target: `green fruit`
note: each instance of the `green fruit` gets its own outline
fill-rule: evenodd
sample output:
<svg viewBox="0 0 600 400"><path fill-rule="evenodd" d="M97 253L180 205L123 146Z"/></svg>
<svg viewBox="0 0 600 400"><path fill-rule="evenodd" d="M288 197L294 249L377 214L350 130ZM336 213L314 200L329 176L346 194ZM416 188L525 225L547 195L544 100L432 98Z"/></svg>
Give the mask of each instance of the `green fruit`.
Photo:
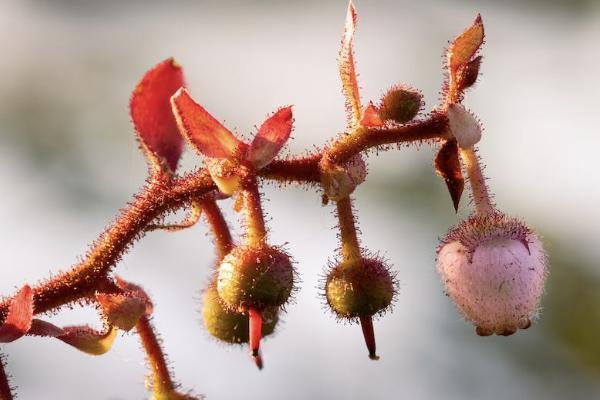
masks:
<svg viewBox="0 0 600 400"><path fill-rule="evenodd" d="M338 317L351 319L368 316L383 312L392 303L395 292L395 281L385 264L376 259L362 258L364 259L352 262L343 262L334 267L329 273L326 280L325 288L327 303Z"/></svg>
<svg viewBox="0 0 600 400"><path fill-rule="evenodd" d="M237 344L247 343L249 339L249 319L248 314L241 313L230 310L222 304L215 284L211 284L204 293L202 309L202 315L205 327L212 336L220 340L228 343ZM262 337L267 336L274 332L275 327L278 321L278 314L276 308L263 311Z"/></svg>
<svg viewBox="0 0 600 400"><path fill-rule="evenodd" d="M293 289L294 277L293 267L288 255L277 248L262 244L256 245L235 247L222 261L218 269L217 282L217 289L220 297L229 309L246 312L250 307L260 311L270 307L278 307L286 303Z"/></svg>

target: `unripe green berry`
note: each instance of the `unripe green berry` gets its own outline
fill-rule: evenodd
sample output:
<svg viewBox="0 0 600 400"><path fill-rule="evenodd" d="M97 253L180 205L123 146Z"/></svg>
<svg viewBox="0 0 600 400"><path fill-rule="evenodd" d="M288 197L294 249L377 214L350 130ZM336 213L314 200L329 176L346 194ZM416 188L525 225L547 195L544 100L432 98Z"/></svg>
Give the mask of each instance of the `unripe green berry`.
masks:
<svg viewBox="0 0 600 400"><path fill-rule="evenodd" d="M386 265L378 259L362 258L361 260L341 262L331 270L327 276L325 286L326 298L329 305L338 317L351 319L359 317L370 316L384 311L392 303L395 292L395 282Z"/></svg>
<svg viewBox="0 0 600 400"><path fill-rule="evenodd" d="M248 245L236 247L222 261L218 269L217 284L217 289L220 297L229 309L246 312L250 307L260 311L270 307L278 307L286 303L293 289L294 277L294 271L289 255L276 248L263 243L256 245Z"/></svg>
<svg viewBox="0 0 600 400"><path fill-rule="evenodd" d="M233 311L224 306L218 294L217 289L215 284L211 284L205 291L203 296L202 315L205 327L212 336L220 340L228 343L237 344L247 343L249 340L249 319L248 314ZM263 311L262 337L267 336L274 332L275 327L278 321L278 314L276 308Z"/></svg>
<svg viewBox="0 0 600 400"><path fill-rule="evenodd" d="M414 89L402 86L394 86L385 94L381 100L379 111L380 117L384 120L392 120L399 123L405 123L411 121L419 112L423 105L422 95Z"/></svg>

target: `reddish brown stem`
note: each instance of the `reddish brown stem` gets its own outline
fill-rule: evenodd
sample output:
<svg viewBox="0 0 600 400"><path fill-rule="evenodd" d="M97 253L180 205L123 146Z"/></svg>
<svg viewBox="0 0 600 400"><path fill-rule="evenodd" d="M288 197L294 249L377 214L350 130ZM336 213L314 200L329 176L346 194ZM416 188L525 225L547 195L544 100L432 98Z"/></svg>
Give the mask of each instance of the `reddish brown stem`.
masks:
<svg viewBox="0 0 600 400"><path fill-rule="evenodd" d="M438 113L433 113L428 119L415 122L409 124L391 128L371 128L359 135L346 135L337 140L324 154L331 162L338 164L342 164L347 161L355 155L370 148L383 145L427 140L432 139L442 139L448 136L447 129L448 123L447 118L444 114Z"/></svg>
<svg viewBox="0 0 600 400"><path fill-rule="evenodd" d="M266 238L266 231L260 196L260 195L255 177L249 176L243 186L243 188L239 195L242 196L242 206L246 221L246 244L253 245L258 244Z"/></svg>
<svg viewBox="0 0 600 400"><path fill-rule="evenodd" d="M360 322L363 334L367 348L369 352L369 358L372 360L378 360L379 358L376 353L376 344L372 316L369 315L367 316L360 317Z"/></svg>
<svg viewBox="0 0 600 400"><path fill-rule="evenodd" d="M0 354L0 400L13 400L13 397L8 377L6 374L4 367L4 356Z"/></svg>
<svg viewBox="0 0 600 400"><path fill-rule="evenodd" d="M172 181L168 176L159 174L153 177L151 181L105 232L93 243L92 247L83 260L71 269L33 287L35 314L43 313L78 300L90 297L135 239L139 239L148 225L155 219L166 212L175 210L216 188L205 168ZM369 129L367 133L359 138L346 136L333 144L325 154L334 162L342 162L363 151L378 145L441 138L446 138L447 118L442 114L433 114L429 119L394 128L381 128ZM268 166L260 171L259 175L271 180L310 183L320 182L318 163L324 154L317 154L303 158L274 161ZM0 322L4 322L10 301L10 297L0 303ZM257 190L250 197L251 203L260 205L260 198ZM253 219L259 229L262 218L262 212L261 218Z"/></svg>
<svg viewBox="0 0 600 400"><path fill-rule="evenodd" d="M271 180L280 181L293 181L309 183L316 183L320 182L320 175L318 165L321 158L321 154L316 154L305 157L283 160L274 160L259 172L260 176Z"/></svg>
<svg viewBox="0 0 600 400"><path fill-rule="evenodd" d="M342 255L345 261L357 260L361 258L360 247L356 230L355 222L352 207L352 201L350 195L336 202L337 210L337 214L339 223ZM351 262L346 264L351 265Z"/></svg>
<svg viewBox="0 0 600 400"><path fill-rule="evenodd" d="M171 182L159 180L151 181L105 232L96 240L84 259L71 270L58 275L33 287L34 297L34 308L36 314L43 313L80 299L92 296L111 269L119 260L135 239L140 238L149 223L166 211L176 209L216 188L207 171L201 170L197 173ZM11 299L6 299L0 305L0 321L4 321Z"/></svg>
<svg viewBox="0 0 600 400"><path fill-rule="evenodd" d="M152 371L153 387L154 392L162 393L171 391L175 389L167 364L166 359L148 316L144 315L137 321L136 329L146 353L148 363Z"/></svg>
<svg viewBox="0 0 600 400"><path fill-rule="evenodd" d="M201 203L203 214L207 221L211 229L214 236L217 249L217 255L219 260L221 259L230 252L233 246L232 236L226 221L220 209L215 200L206 200Z"/></svg>

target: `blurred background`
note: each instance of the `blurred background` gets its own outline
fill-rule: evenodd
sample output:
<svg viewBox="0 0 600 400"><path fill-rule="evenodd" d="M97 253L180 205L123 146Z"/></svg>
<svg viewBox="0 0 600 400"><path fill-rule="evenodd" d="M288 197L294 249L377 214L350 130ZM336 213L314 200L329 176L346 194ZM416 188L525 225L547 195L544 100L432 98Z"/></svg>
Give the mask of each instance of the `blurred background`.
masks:
<svg viewBox="0 0 600 400"><path fill-rule="evenodd" d="M201 291L207 283L214 255L204 223L178 234L151 233L118 265L117 273L144 286L155 301L155 326L162 336L177 381L210 399L588 399L600 399L600 195L597 153L600 143L598 96L600 92L600 2L593 0L516 1L356 0L360 19L355 44L363 100L377 100L390 85L401 82L422 89L429 109L436 103L442 79L442 52L448 41L470 24L478 11L483 15L487 34L481 80L464 101L482 119L485 129L480 149L497 203L506 213L523 217L544 236L550 259L550 272L540 320L530 329L509 337L478 337L445 296L434 267L437 239L468 213L468 201L455 216L444 184L431 169L434 152L429 146L391 151L369 159L370 177L355 194L364 245L390 259L401 283L395 311L375 323L381 361L368 361L359 326L338 324L323 308L318 288L322 271L337 245L332 207L321 207L319 195L296 188L265 187L272 243L285 244L296 260L303 284L274 338L264 342L265 369L259 373L243 349L219 345L204 331L199 314ZM346 1L292 1L4 0L0 4L0 293L8 295L25 282L33 283L73 264L144 182L146 166L137 146L128 114L128 96L145 70L172 55L184 66L191 92L206 108L240 135L255 132L255 126L280 105L293 104L296 123L289 151L295 155L345 129L344 107L337 75L336 58L346 10ZM2 348L21 399L144 399L144 355L134 334L120 335L109 354L93 358L51 339L27 338ZM57 324L100 324L94 310L76 308L59 312L50 319ZM184 170L198 165L199 159L189 150L184 159ZM227 215L239 234L237 217L226 202Z"/></svg>

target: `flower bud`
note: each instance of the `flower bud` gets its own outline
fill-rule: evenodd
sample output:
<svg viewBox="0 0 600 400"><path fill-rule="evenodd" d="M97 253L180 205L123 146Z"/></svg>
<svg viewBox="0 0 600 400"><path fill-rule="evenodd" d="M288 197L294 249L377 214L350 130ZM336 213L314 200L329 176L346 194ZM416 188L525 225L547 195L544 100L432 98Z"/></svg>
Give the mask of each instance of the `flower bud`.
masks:
<svg viewBox="0 0 600 400"><path fill-rule="evenodd" d="M211 284L206 290L203 297L202 314L205 327L212 336L227 343L236 344L248 343L249 339L249 319L248 314L236 312L229 309L223 305L220 298L215 284ZM267 336L274 332L275 327L278 321L278 314L276 309L268 309L263 311L262 328L262 337Z"/></svg>
<svg viewBox="0 0 600 400"><path fill-rule="evenodd" d="M286 303L292 291L294 282L294 271L289 255L276 248L262 243L258 245L247 245L234 248L222 261L218 269L217 282L218 294L228 308L242 312L246 312L251 308L261 311L270 307L278 307Z"/></svg>
<svg viewBox="0 0 600 400"><path fill-rule="evenodd" d="M336 201L343 199L354 191L357 186L365 180L367 173L366 165L360 154L353 157L342 166L334 164L330 167L321 171L321 182L325 192L329 199Z"/></svg>
<svg viewBox="0 0 600 400"><path fill-rule="evenodd" d="M478 334L484 336L493 334L508 335L515 333L517 329L529 327L538 310L538 305L543 292L546 273L546 256L538 235L520 222L501 213L497 212L484 216L473 216L452 229L444 239L438 249L437 268L449 296L466 318L474 324Z"/></svg>
<svg viewBox="0 0 600 400"><path fill-rule="evenodd" d="M469 148L478 143L481 138L481 127L478 120L461 104L450 104L448 107L448 117L450 129L457 141L460 147L464 149Z"/></svg>
<svg viewBox="0 0 600 400"><path fill-rule="evenodd" d="M217 186L220 192L228 196L230 196L239 190L241 182L238 169L240 168L235 162L228 159L220 158L205 158L205 164L213 180Z"/></svg>
<svg viewBox="0 0 600 400"><path fill-rule="evenodd" d="M340 318L352 319L381 313L390 306L395 294L395 282L386 265L379 260L370 258L363 258L359 260L342 262L333 267L326 277L325 288L326 299L333 312Z"/></svg>
<svg viewBox="0 0 600 400"><path fill-rule="evenodd" d="M410 121L416 116L423 106L422 94L414 89L402 86L394 86L384 95L380 102L379 113L380 117L384 120L392 120L399 123L405 123Z"/></svg>

